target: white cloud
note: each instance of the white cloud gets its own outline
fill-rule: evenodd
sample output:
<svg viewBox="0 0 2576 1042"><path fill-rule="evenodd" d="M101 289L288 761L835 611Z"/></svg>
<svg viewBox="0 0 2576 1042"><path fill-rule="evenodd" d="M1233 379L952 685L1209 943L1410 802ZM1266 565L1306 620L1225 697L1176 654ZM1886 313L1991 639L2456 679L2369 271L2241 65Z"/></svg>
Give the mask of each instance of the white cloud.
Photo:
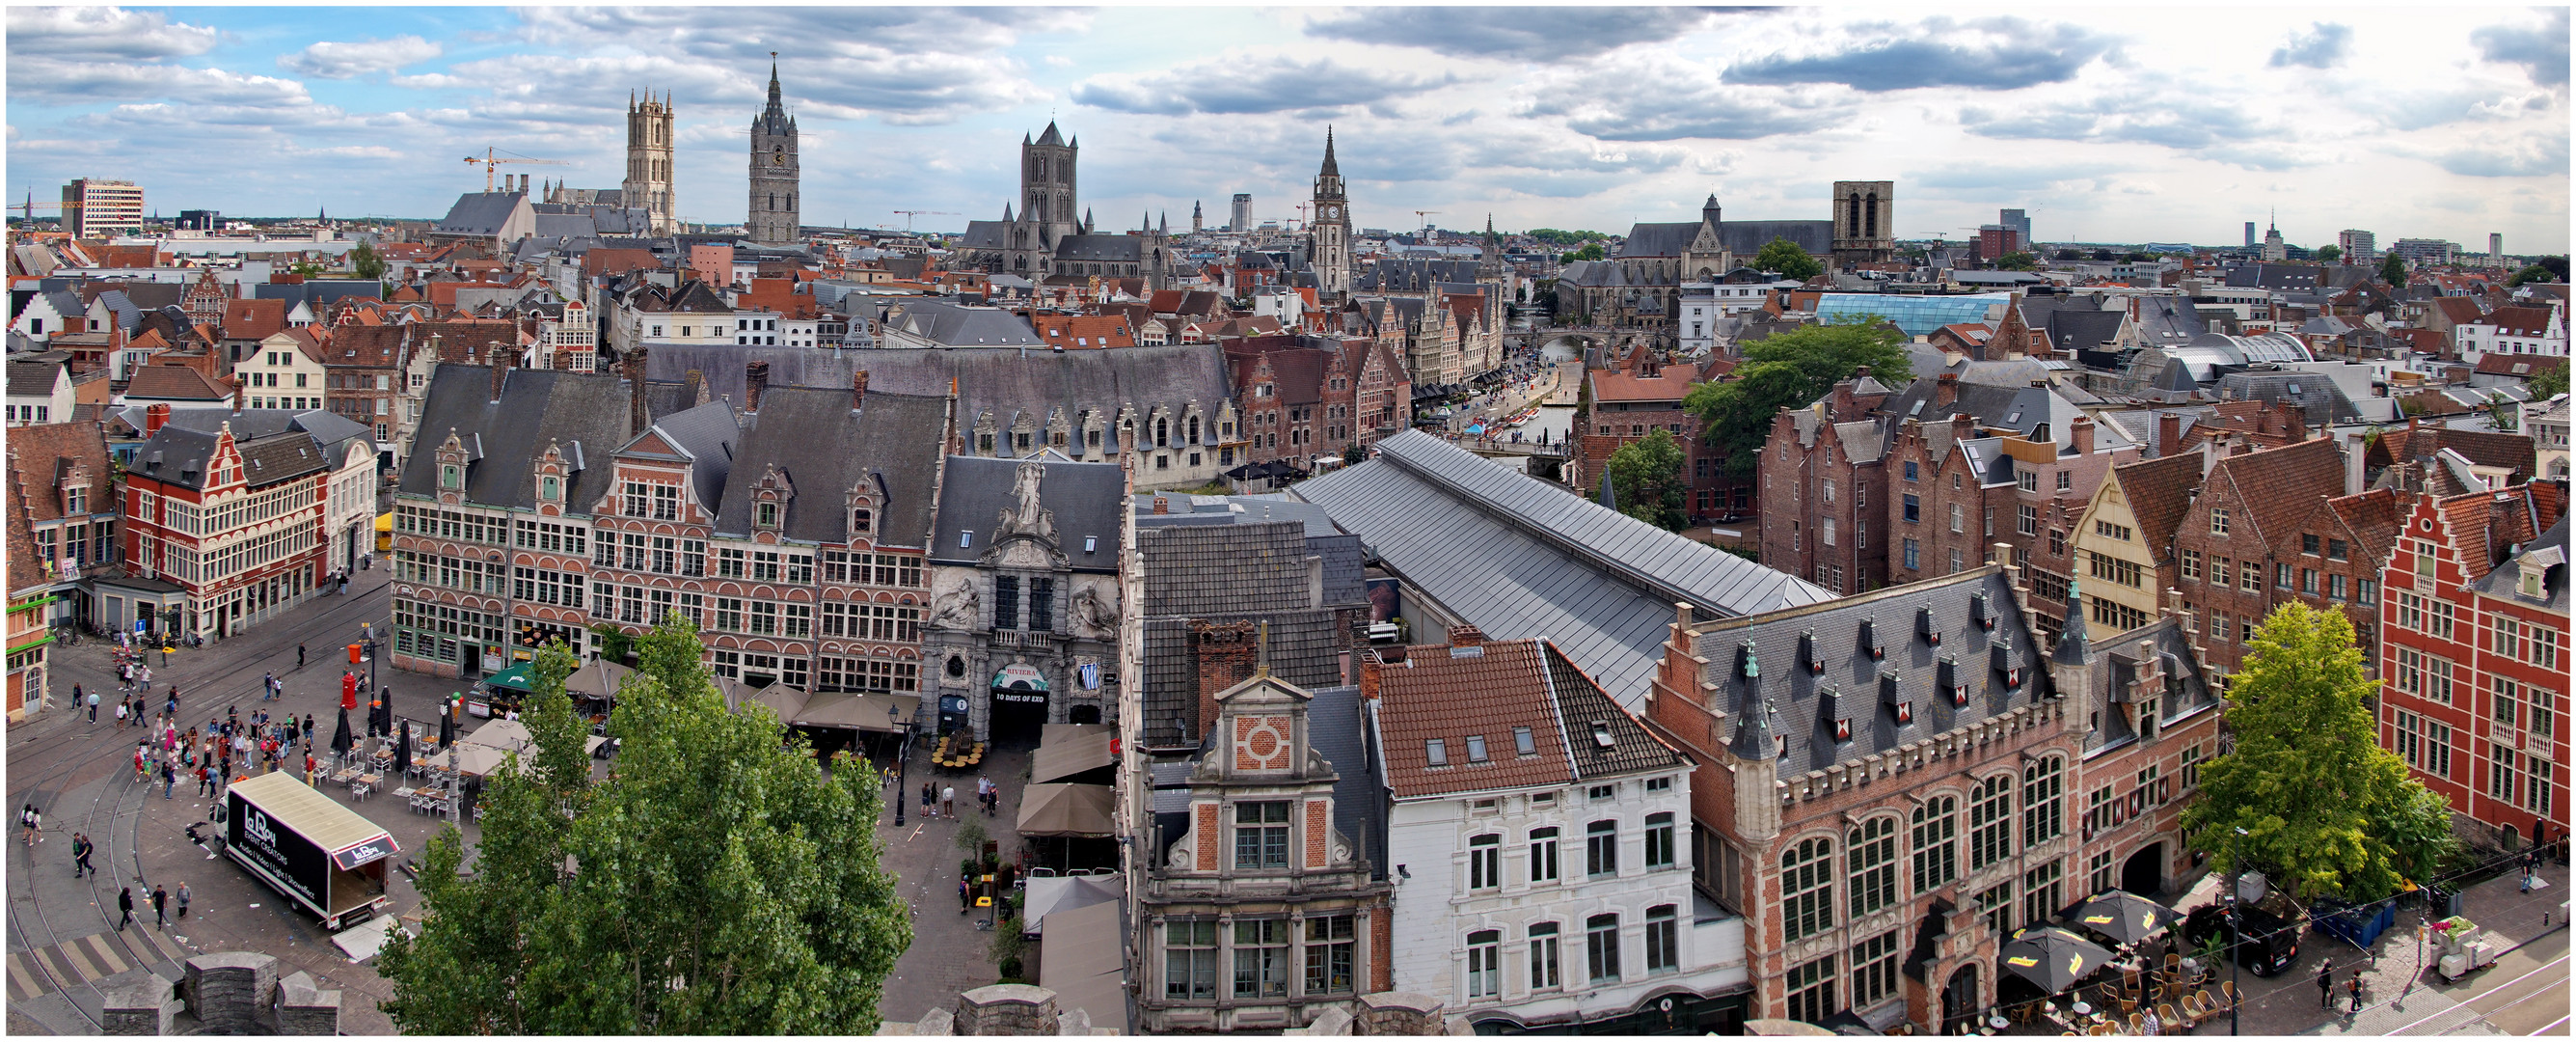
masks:
<svg viewBox="0 0 2576 1042"><path fill-rule="evenodd" d="M384 39L348 42L317 42L294 54L279 57L278 64L282 69L328 79L348 79L371 73L387 73L443 55L443 46L415 35L407 35Z"/></svg>
<svg viewBox="0 0 2576 1042"><path fill-rule="evenodd" d="M12 7L7 14L7 44L13 63L22 56L39 55L58 60L107 59L151 59L201 55L217 45L219 32L210 27L170 22L164 12L132 11L114 7Z"/></svg>
<svg viewBox="0 0 2576 1042"><path fill-rule="evenodd" d="M8 65L8 87L17 100L34 99L74 103L154 98L177 98L213 104L288 106L308 104L312 99L302 82L284 78L236 73L218 68L199 69L170 65L99 61L66 61L47 56L13 56Z"/></svg>

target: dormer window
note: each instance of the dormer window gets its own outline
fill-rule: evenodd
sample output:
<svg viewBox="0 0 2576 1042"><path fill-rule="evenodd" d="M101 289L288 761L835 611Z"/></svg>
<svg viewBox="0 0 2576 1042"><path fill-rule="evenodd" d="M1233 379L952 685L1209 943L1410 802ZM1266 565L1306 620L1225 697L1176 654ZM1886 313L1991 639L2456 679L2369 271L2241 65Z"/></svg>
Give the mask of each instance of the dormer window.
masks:
<svg viewBox="0 0 2576 1042"><path fill-rule="evenodd" d="M549 475L540 478L539 487L539 499L549 502L559 501L561 497L561 478Z"/></svg>
<svg viewBox="0 0 2576 1042"><path fill-rule="evenodd" d="M754 522L756 527L763 529L776 529L779 523L779 505L774 502L762 502L755 505Z"/></svg>
<svg viewBox="0 0 2576 1042"><path fill-rule="evenodd" d="M461 491L464 483L463 466L458 464L442 464L440 470L440 488L449 491Z"/></svg>
<svg viewBox="0 0 2576 1042"><path fill-rule="evenodd" d="M853 534L865 534L872 531L872 511L866 508L860 508L852 510L851 523L851 530Z"/></svg>
<svg viewBox="0 0 2576 1042"><path fill-rule="evenodd" d="M2540 568L2524 567L2520 569L2518 591L2521 596L2536 599L2546 598L2545 583L2545 570Z"/></svg>

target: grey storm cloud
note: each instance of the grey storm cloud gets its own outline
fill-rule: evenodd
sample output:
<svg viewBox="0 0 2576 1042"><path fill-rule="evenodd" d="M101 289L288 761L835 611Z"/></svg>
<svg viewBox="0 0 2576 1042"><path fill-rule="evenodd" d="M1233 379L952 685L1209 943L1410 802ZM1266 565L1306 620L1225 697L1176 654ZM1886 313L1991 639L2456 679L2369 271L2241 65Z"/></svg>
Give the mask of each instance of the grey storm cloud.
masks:
<svg viewBox="0 0 2576 1042"><path fill-rule="evenodd" d="M2570 20L2568 7L2544 9L2542 25L2535 27L2497 25L2482 27L2472 32L2471 40L2486 61L2522 65L2535 84L2552 87L2564 87L2569 81L2569 54Z"/></svg>
<svg viewBox="0 0 2576 1042"><path fill-rule="evenodd" d="M2314 24L2311 32L2293 33L2286 45L2272 51L2268 64L2273 67L2301 66L2319 69L2332 68L2349 52L2352 29L2345 25L2320 22Z"/></svg>
<svg viewBox="0 0 2576 1042"><path fill-rule="evenodd" d="M1354 105L1369 105L1448 85L1452 78L1414 78L1347 66L1325 59L1302 61L1279 55L1242 58L1223 58L1142 75L1106 75L1084 80L1072 87L1071 98L1079 103L1120 112L1161 115L1201 114L1238 115L1339 108Z"/></svg>
<svg viewBox="0 0 2576 1042"><path fill-rule="evenodd" d="M1759 9L1659 7L1430 7L1363 8L1307 24L1306 35L1366 44L1385 44L1423 48L1452 57L1539 61L1559 61L1589 57L1630 44L1667 40L1702 27L1720 13Z"/></svg>
<svg viewBox="0 0 2576 1042"><path fill-rule="evenodd" d="M2087 64L2118 49L2119 39L2074 25L2042 25L2011 17L1959 21L1937 17L1926 20L1911 33L1885 32L1837 51L1803 56L1776 54L1737 63L1725 74L1730 81L1751 84L1839 83L1870 93L1930 87L2008 90L2073 79Z"/></svg>
<svg viewBox="0 0 2576 1042"><path fill-rule="evenodd" d="M1705 65L1665 58L1657 58L1615 69L1589 70L1559 78L1532 92L1531 115L1564 117L1567 128L1602 140L1631 142L1688 139L1749 140L1818 129L1837 121L1826 101L1774 88L1748 88L1725 83ZM1639 91L1632 88L1639 82L1658 83L1658 91Z"/></svg>

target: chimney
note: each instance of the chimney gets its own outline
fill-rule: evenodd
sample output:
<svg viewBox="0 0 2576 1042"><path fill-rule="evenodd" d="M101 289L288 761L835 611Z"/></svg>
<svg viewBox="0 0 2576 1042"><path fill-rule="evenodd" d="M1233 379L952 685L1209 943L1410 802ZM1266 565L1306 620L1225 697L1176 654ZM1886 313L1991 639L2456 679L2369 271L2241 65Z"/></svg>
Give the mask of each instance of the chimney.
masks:
<svg viewBox="0 0 2576 1042"><path fill-rule="evenodd" d="M1450 626L1447 631L1448 642L1453 647L1480 647L1486 639L1480 628L1470 624Z"/></svg>
<svg viewBox="0 0 2576 1042"><path fill-rule="evenodd" d="M1937 377L1934 405L1938 408L1948 409L1956 403L1958 391L1958 375L1953 373L1943 373Z"/></svg>
<svg viewBox="0 0 2576 1042"><path fill-rule="evenodd" d="M145 414L145 428L143 433L147 438L155 434L167 423L171 413L171 406L165 403L158 403L147 406Z"/></svg>
<svg viewBox="0 0 2576 1042"><path fill-rule="evenodd" d="M2089 417L2079 416L2069 423L2069 437L2076 454L2080 457L2089 456L2094 452L2095 423Z"/></svg>
<svg viewBox="0 0 2576 1042"><path fill-rule="evenodd" d="M869 370L861 369L854 372L852 379L852 410L857 411L863 407L869 383Z"/></svg>
<svg viewBox="0 0 2576 1042"><path fill-rule="evenodd" d="M488 353L488 359L490 374L490 400L496 403L501 400L507 371L509 367L509 353L502 350L495 342Z"/></svg>
<svg viewBox="0 0 2576 1042"><path fill-rule="evenodd" d="M630 393L630 411L628 437L641 433L650 426L646 395L645 378L648 349L640 344L630 348L625 358L626 372Z"/></svg>
<svg viewBox="0 0 2576 1042"><path fill-rule="evenodd" d="M1358 687L1360 696L1364 701L1377 701L1382 689L1382 677L1384 665L1379 656L1372 651L1362 650L1360 655Z"/></svg>
<svg viewBox="0 0 2576 1042"><path fill-rule="evenodd" d="M2182 436L2181 417L2179 413L2170 411L2156 413L2156 443L2154 447L2157 457L2175 454Z"/></svg>
<svg viewBox="0 0 2576 1042"><path fill-rule="evenodd" d="M1158 495L1153 498L1152 505L1152 515L1167 515L1170 511L1170 503L1168 497L1162 495Z"/></svg>
<svg viewBox="0 0 2576 1042"><path fill-rule="evenodd" d="M233 410L238 413L246 409L246 386L238 376L234 381L234 393Z"/></svg>
<svg viewBox="0 0 2576 1042"><path fill-rule="evenodd" d="M1975 423L1974 418L1965 413L1955 413L1950 418L1951 434L1954 443L1975 438Z"/></svg>
<svg viewBox="0 0 2576 1042"><path fill-rule="evenodd" d="M2278 414L2281 431L2291 442L2304 441L2306 432L2303 409L2293 402L2283 400L2276 403L2275 407Z"/></svg>
<svg viewBox="0 0 2576 1042"><path fill-rule="evenodd" d="M770 364L765 360L753 360L746 363L745 386L745 412L757 412L768 381Z"/></svg>

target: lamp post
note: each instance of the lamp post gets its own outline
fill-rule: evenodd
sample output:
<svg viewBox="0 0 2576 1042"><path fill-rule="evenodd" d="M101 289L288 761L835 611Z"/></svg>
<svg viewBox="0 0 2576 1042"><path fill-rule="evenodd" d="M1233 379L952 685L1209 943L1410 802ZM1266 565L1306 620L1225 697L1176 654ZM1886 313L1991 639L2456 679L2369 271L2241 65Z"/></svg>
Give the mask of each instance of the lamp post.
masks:
<svg viewBox="0 0 2576 1042"><path fill-rule="evenodd" d="M2240 1035L2239 1027L2240 1015L2244 994L2241 986L2242 938L2241 916L2238 909L2238 885L2242 861L2232 849L2228 861L2231 872L2223 894L2228 937L2228 954L2230 969L2230 1036ZM2239 825L2233 829L2239 839L2250 837L2250 832Z"/></svg>
<svg viewBox="0 0 2576 1042"><path fill-rule="evenodd" d="M890 704L888 710L890 727L897 727L901 734L898 749L898 781L894 801L894 825L899 828L905 825L905 807L908 797L908 752L910 728L901 726L899 708Z"/></svg>

